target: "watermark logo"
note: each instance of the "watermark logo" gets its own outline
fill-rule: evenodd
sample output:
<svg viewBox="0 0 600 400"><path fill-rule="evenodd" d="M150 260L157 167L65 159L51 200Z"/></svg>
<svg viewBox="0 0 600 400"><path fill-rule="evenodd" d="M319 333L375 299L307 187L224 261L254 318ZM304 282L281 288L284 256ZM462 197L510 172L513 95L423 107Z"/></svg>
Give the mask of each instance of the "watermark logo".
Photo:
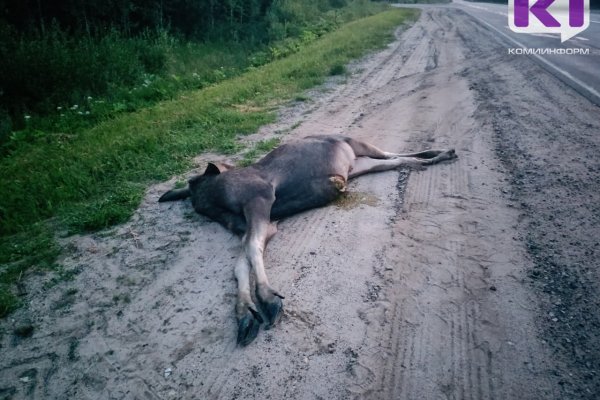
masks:
<svg viewBox="0 0 600 400"><path fill-rule="evenodd" d="M590 21L590 13L589 0L509 0L509 7L508 14L509 26L512 31L519 33L560 33L562 43L588 28Z"/></svg>

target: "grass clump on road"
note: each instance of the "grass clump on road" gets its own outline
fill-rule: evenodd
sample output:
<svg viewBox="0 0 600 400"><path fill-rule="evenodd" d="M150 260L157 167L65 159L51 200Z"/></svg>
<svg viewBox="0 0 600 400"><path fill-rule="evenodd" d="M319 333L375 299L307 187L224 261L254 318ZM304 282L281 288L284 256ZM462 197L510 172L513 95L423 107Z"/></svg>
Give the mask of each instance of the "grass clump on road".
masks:
<svg viewBox="0 0 600 400"><path fill-rule="evenodd" d="M392 38L394 27L416 18L418 11L394 9L349 23L311 42L295 53L201 90L185 92L174 99L102 122L73 136L57 134L49 135L38 141L24 144L0 159L0 265L0 314L6 314L16 307L16 300L11 291L14 284L31 266L43 267L52 265L58 253L58 248L53 238L57 230L73 233L98 230L127 220L138 205L146 188L150 183L167 179L190 168L194 156L203 151L212 150L228 153L240 151L236 136L255 132L259 127L274 120L277 106L298 96L305 90L321 83L337 68L375 48L381 47Z"/></svg>

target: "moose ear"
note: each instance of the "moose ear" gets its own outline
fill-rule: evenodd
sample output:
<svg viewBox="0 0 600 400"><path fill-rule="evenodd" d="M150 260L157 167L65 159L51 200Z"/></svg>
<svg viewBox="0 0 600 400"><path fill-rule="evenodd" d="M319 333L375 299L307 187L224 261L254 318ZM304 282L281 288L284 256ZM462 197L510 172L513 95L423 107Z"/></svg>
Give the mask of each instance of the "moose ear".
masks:
<svg viewBox="0 0 600 400"><path fill-rule="evenodd" d="M214 162L216 163L209 162L207 167L204 173L204 175L217 175L219 174L227 171L234 168L234 166L233 165L221 162Z"/></svg>
<svg viewBox="0 0 600 400"><path fill-rule="evenodd" d="M209 162L206 169L204 173L204 175L217 175L221 173L220 169L219 168L216 164Z"/></svg>

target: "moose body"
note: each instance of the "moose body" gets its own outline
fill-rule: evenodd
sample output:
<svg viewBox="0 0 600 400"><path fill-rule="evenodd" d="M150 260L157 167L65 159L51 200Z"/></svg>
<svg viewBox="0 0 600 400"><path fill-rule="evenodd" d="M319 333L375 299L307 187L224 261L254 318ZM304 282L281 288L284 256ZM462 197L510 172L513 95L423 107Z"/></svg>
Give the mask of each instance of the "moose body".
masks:
<svg viewBox="0 0 600 400"><path fill-rule="evenodd" d="M190 197L195 211L220 223L235 233L242 236L243 248L236 262L235 273L238 284L238 299L236 307L236 314L238 321L238 343L245 346L256 338L261 323L266 322L267 329L277 322L282 312L282 295L269 284L264 268L263 252L267 243L277 230L275 221L309 209L326 205L345 191L347 180L366 173L388 170L403 166L419 168L456 157L454 150L431 150L408 154L388 153L367 143L345 136L313 136L279 146L256 163L245 168L235 169L226 164L210 163L203 175L196 176L190 179L187 188L171 190L160 197L159 202L178 200ZM256 278L256 299L262 314L252 299L250 287L250 273L252 269Z"/></svg>

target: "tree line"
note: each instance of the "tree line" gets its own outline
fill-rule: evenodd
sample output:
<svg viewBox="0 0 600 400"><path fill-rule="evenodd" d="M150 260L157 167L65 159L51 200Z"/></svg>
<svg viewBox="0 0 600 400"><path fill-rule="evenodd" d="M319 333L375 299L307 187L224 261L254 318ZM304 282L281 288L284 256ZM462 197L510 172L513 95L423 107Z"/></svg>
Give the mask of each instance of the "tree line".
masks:
<svg viewBox="0 0 600 400"><path fill-rule="evenodd" d="M248 39L263 40L267 39L267 32L273 24L297 23L313 14L345 6L348 0L151 0L24 0L20 1L0 0L0 24L21 33L46 35L53 25L67 32L92 36L102 35L109 30L116 30L128 36L139 34L147 30L164 30L181 35L188 39Z"/></svg>
<svg viewBox="0 0 600 400"><path fill-rule="evenodd" d="M256 61L242 59L248 54L257 53L256 59L270 59L264 56L272 44L299 37L309 31L318 33L332 30L336 13L360 8L371 2L367 0L75 0L0 0L0 82L0 146L7 141L12 131L35 126L36 116L45 116L89 97L108 96L119 103L118 108L132 109L131 90L156 76L165 78L159 84L142 86L143 100L169 98L177 88L197 88L212 82L223 74L220 68L241 70ZM218 66L214 53L230 52L230 58ZM86 119L101 118L98 114L91 113ZM184 65L177 71L173 71L173 64ZM59 126L68 118L59 118Z"/></svg>

